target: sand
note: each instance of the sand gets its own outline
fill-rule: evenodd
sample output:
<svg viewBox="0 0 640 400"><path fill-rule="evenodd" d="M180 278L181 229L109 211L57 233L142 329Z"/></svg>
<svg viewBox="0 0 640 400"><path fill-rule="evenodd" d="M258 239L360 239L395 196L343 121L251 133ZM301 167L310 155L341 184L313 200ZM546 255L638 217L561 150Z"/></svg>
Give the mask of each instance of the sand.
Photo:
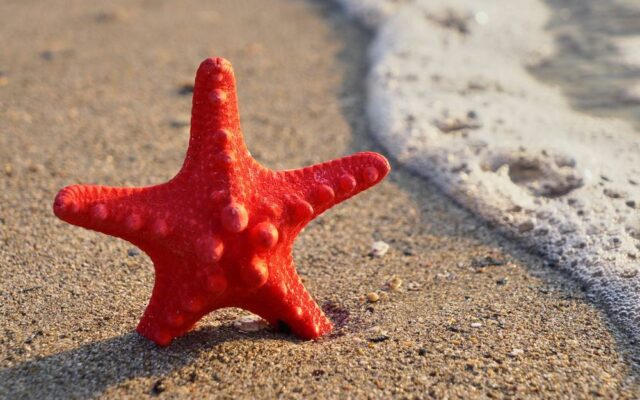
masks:
<svg viewBox="0 0 640 400"><path fill-rule="evenodd" d="M212 5L194 1L174 2L4 2L0 7L0 68L4 84L0 89L0 228L0 398L120 397L323 398L526 397L637 397L639 388L633 366L633 345L616 332L598 310L589 305L581 288L501 237L495 230L459 207L431 184L397 166L385 183L335 208L311 224L296 243L295 260L307 287L340 326L331 337L308 343L268 329L243 333L233 323L246 313L234 309L214 313L198 324L195 330L162 350L133 332L150 294L153 278L151 262L128 243L64 224L53 217L50 206L58 188L76 182L142 186L168 179L178 170L186 149L190 99L187 88L200 61L209 56L225 56L235 64L245 136L253 155L270 168L292 168L366 149L381 150L370 138L365 115L366 48L371 38L331 6L321 3L251 0L239 7L231 0ZM379 259L369 255L373 241L387 242L391 249ZM396 292L386 287L395 276L403 281ZM365 296L375 291L381 299L370 304Z"/></svg>

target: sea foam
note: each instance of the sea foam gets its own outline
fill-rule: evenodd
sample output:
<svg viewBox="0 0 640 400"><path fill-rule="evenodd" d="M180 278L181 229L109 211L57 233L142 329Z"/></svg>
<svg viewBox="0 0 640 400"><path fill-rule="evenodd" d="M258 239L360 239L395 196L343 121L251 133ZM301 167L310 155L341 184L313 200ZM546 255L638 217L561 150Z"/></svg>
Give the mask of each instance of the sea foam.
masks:
<svg viewBox="0 0 640 400"><path fill-rule="evenodd" d="M373 134L393 157L408 168L430 179L461 204L497 226L547 260L550 266L561 268L583 285L589 298L601 305L619 327L633 338L640 339L640 134L624 121L592 117L573 110L557 88L550 87L533 78L528 69L545 62L556 50L554 39L545 29L550 11L539 0L489 0L481 2L473 0L339 0L348 12L376 33L369 52L370 69L368 79L367 112Z"/></svg>

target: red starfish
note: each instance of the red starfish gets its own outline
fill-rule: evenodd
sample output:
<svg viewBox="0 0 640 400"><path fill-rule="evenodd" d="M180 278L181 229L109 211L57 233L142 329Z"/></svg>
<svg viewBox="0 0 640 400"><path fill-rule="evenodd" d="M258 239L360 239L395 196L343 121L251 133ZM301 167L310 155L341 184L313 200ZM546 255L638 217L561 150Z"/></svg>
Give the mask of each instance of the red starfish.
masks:
<svg viewBox="0 0 640 400"><path fill-rule="evenodd" d="M190 142L183 167L175 177L164 184L140 188L118 188L89 185L75 185L64 188L57 195L52 209L59 218L72 224L122 238L137 246L149 255L155 266L155 283L150 301L137 328L139 333L162 346L168 345L174 338L187 332L200 319L211 311L225 307L239 307L259 315L274 326L287 326L300 338L313 339L331 331L332 325L304 287L296 272L291 253L294 240L303 227L322 212L379 182L391 170L387 160L377 153L365 152L298 170L272 171L262 166L251 157L242 136L239 119L235 80L230 63L222 58L204 60L197 71L193 97Z"/></svg>

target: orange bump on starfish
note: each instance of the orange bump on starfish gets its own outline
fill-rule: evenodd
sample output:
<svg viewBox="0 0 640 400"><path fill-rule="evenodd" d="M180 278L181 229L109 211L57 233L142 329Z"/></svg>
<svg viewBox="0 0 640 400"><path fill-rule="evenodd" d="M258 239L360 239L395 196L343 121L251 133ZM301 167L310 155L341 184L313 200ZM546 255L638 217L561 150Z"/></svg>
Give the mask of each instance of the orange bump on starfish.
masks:
<svg viewBox="0 0 640 400"><path fill-rule="evenodd" d="M136 245L150 256L155 268L155 282L151 298L137 329L140 334L163 346L190 330L197 321L210 312L225 307L239 307L259 315L275 327L285 326L302 339L314 339L331 331L332 325L304 287L296 272L291 255L294 239L306 224L329 208L376 184L388 174L390 167L386 159L377 153L365 152L298 170L272 171L260 165L249 153L241 133L235 80L230 62L217 58L203 61L196 74L193 98L190 141L183 167L175 177L164 184L140 188L113 188L89 185L68 186L59 192L53 206L55 215L69 223L122 238Z"/></svg>

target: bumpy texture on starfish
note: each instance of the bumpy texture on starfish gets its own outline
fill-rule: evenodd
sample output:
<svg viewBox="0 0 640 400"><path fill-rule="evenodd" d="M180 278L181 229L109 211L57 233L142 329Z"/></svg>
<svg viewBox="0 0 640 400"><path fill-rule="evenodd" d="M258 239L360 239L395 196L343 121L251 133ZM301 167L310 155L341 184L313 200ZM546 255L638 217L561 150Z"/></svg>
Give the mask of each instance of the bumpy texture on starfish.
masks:
<svg viewBox="0 0 640 400"><path fill-rule="evenodd" d="M241 132L234 75L230 63L222 58L204 60L197 71L192 106L191 135L184 165L178 174L167 183L143 188L118 188L89 185L75 185L61 189L53 205L56 216L69 223L122 238L137 246L149 255L155 266L155 283L150 301L137 328L138 333L163 346L185 333L200 319L211 311L225 307L240 307L261 316L273 326L286 326L302 339L313 339L330 332L333 326L306 290L296 272L292 257L293 240L304 226L327 209L378 183L391 170L387 160L380 154L365 152L298 170L272 171L260 165L249 154Z"/></svg>

